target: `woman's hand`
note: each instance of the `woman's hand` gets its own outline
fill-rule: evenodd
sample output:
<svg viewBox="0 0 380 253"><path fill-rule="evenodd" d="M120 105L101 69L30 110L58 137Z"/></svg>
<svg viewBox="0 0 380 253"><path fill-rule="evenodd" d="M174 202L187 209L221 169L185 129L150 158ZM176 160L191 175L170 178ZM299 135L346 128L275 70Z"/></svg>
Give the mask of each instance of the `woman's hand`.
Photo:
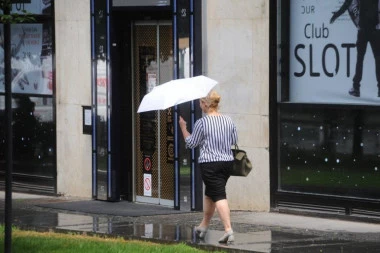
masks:
<svg viewBox="0 0 380 253"><path fill-rule="evenodd" d="M179 124L181 129L186 129L187 127L186 128L187 123L180 115L179 120Z"/></svg>
<svg viewBox="0 0 380 253"><path fill-rule="evenodd" d="M189 135L190 137L190 133L187 130L187 123L180 115L179 119L179 123L184 139L186 139Z"/></svg>

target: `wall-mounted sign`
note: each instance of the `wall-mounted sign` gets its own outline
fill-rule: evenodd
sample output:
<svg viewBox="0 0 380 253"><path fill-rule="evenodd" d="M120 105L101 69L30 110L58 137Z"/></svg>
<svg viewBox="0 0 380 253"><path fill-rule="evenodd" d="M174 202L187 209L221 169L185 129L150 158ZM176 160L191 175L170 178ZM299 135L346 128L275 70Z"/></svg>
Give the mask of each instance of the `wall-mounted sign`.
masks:
<svg viewBox="0 0 380 253"><path fill-rule="evenodd" d="M83 134L92 134L92 115L91 106L82 106L83 113L82 111L83 119Z"/></svg>
<svg viewBox="0 0 380 253"><path fill-rule="evenodd" d="M148 157L145 157L143 161L144 173L151 173L152 165L152 158L150 156L146 156Z"/></svg>
<svg viewBox="0 0 380 253"><path fill-rule="evenodd" d="M113 7L119 7L138 6L170 6L170 0L113 0Z"/></svg>
<svg viewBox="0 0 380 253"><path fill-rule="evenodd" d="M143 181L144 179L143 187L144 185L144 196L148 196L151 197L152 195L152 175L150 174L144 174Z"/></svg>

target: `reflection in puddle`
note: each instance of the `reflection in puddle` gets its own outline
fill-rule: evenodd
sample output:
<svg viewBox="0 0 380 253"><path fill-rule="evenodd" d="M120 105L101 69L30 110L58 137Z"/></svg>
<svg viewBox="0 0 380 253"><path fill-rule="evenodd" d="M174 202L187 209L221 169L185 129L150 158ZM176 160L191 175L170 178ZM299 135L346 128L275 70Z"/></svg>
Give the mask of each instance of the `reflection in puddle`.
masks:
<svg viewBox="0 0 380 253"><path fill-rule="evenodd" d="M334 252L379 252L379 244L373 241L371 242L339 239L339 237L331 238L331 234L327 234L322 232L319 234L307 233L303 230L295 230L288 232L279 228L273 230L262 228L259 230L255 225L241 224L236 223L234 228L235 238L235 242L230 245L222 245L217 242L222 235L224 231L210 229L203 241L199 240L195 235L194 226L184 223L176 225L170 224L159 224L151 222L141 223L118 217L100 217L88 215L61 213L52 213L15 210L13 225L21 227L30 227L52 229L103 234L137 239L142 238L147 239L177 242L183 242L194 244L219 247L223 249L240 250L269 253ZM157 218L157 223L161 220Z"/></svg>
<svg viewBox="0 0 380 253"><path fill-rule="evenodd" d="M58 215L58 224L57 229L64 230L110 234L118 235L128 237L155 239L169 241L181 241L194 243L196 244L211 245L237 249L254 250L257 252L270 252L272 232L270 231L266 231L243 233L235 233L235 242L230 245L224 245L217 243L218 239L222 236L223 231L209 230L204 240L199 240L194 233L194 227L183 225L170 225L147 223L149 224L135 224L131 222L114 222L112 218L102 217L95 217L83 215L60 213Z"/></svg>

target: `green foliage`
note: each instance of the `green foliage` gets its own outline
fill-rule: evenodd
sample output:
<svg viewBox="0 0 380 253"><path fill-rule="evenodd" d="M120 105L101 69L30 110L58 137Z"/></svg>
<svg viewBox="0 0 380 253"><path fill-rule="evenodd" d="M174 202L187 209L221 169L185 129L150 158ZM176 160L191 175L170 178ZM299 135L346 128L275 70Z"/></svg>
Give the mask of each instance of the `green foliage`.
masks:
<svg viewBox="0 0 380 253"><path fill-rule="evenodd" d="M16 13L8 15L2 14L0 14L0 22L3 23L22 23L31 22L35 21L35 18L30 15L33 15L25 10L24 11L23 9L22 14Z"/></svg>
<svg viewBox="0 0 380 253"><path fill-rule="evenodd" d="M0 14L0 23L7 23L11 24L16 23L24 23L31 22L35 21L35 18L32 16L33 15L25 10L22 10L22 13L2 14ZM0 0L0 10L1 10L5 13L6 11L4 10L11 10L11 4L12 0Z"/></svg>
<svg viewBox="0 0 380 253"><path fill-rule="evenodd" d="M97 236L90 236L75 234L45 233L34 232L30 231L14 230L13 233L12 248L12 252L35 253L44 253L48 252L61 253L70 253L74 252L89 253L120 253L124 252L169 253L175 252L194 253L200 253L207 252L193 248L183 243L170 245L154 243L145 241L129 240L125 240L121 238L104 238ZM0 245L3 245L4 241L3 226L0 226Z"/></svg>

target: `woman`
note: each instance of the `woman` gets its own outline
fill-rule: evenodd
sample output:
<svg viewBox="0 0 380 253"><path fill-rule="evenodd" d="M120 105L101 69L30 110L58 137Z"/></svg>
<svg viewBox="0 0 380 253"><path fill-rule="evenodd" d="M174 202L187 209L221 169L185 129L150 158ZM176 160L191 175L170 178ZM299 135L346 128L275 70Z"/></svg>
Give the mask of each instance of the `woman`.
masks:
<svg viewBox="0 0 380 253"><path fill-rule="evenodd" d="M202 175L202 179L206 187L205 192L203 218L202 222L195 230L198 236L202 239L204 238L216 207L226 233L219 239L219 243L230 243L234 241L234 236L230 221L230 211L227 200L225 186L230 176L229 171L232 165L233 157L231 146L237 143L237 132L234 124L230 117L223 115L218 112L218 106L220 101L220 97L217 92L211 91L207 97L200 99L200 106L205 116L195 122L193 133L189 133L186 127L186 121L180 116L179 123L187 147L190 148L200 147L200 155L198 159L200 166Z"/></svg>

